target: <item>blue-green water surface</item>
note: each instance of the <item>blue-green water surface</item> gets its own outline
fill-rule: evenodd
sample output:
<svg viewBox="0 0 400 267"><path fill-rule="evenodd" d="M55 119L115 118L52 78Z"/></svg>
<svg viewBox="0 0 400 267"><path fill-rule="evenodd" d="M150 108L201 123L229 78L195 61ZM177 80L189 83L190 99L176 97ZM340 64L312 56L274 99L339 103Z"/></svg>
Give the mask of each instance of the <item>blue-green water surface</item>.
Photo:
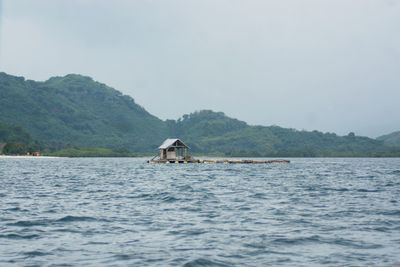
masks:
<svg viewBox="0 0 400 267"><path fill-rule="evenodd" d="M120 158L52 158L22 159L0 158L0 266L290 266L394 266L400 262L400 159L293 159L291 164L249 165L210 164L154 165L145 163L145 159Z"/></svg>

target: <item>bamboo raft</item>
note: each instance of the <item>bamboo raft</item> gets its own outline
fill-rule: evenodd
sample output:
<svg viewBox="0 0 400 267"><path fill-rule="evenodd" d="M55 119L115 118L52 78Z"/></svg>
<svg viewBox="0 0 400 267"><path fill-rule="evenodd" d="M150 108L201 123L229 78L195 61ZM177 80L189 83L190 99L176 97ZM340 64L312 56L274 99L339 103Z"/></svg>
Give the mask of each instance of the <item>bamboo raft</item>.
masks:
<svg viewBox="0 0 400 267"><path fill-rule="evenodd" d="M260 164L283 163L290 163L290 161L281 159L269 160L238 159L196 159L191 156L188 152L189 147L185 144L179 139L175 138L173 139L169 138L164 141L159 148L159 154L156 155L151 159L146 162L150 163L154 163L167 164L171 163L176 164L199 163L208 164Z"/></svg>
<svg viewBox="0 0 400 267"><path fill-rule="evenodd" d="M267 164L278 163L282 163L286 164L291 162L288 160L248 160L250 159L244 160L235 160L221 159L217 160L211 159L201 159L179 160L163 160L157 159L159 160L150 160L146 161L149 163L158 164L170 164L168 163L177 164L199 163L208 164Z"/></svg>

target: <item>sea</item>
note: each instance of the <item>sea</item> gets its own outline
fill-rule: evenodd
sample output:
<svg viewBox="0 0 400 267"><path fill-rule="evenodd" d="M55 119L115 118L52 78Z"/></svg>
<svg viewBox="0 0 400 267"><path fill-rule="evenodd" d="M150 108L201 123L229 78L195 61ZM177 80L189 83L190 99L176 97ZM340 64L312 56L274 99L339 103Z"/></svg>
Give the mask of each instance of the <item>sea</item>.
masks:
<svg viewBox="0 0 400 267"><path fill-rule="evenodd" d="M400 266L400 158L292 158L289 164L147 164L145 158L38 158L1 157L0 162L0 266L182 266L186 267L207 266Z"/></svg>

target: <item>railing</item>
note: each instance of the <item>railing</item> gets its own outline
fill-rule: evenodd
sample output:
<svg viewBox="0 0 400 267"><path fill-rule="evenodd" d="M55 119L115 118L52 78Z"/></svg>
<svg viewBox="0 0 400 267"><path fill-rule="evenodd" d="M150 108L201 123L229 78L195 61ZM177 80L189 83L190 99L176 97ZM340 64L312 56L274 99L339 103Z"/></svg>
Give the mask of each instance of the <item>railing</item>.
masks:
<svg viewBox="0 0 400 267"><path fill-rule="evenodd" d="M151 161L157 158L158 157L160 156L158 154L154 156L151 160Z"/></svg>

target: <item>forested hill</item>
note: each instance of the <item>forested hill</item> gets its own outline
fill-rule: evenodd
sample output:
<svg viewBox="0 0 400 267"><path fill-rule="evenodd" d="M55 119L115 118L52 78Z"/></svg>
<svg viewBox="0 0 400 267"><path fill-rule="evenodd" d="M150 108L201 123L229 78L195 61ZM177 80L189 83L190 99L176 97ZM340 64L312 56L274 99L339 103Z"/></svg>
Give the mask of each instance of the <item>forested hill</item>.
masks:
<svg viewBox="0 0 400 267"><path fill-rule="evenodd" d="M68 147L102 147L116 149L127 149L134 152L155 152L159 144L167 137L179 137L191 146L194 152L205 154L239 156L386 156L400 155L399 148L384 145L384 141L350 135L342 137L332 133L328 133L300 131L273 126L250 126L244 122L230 118L219 112L203 111L185 115L180 119L163 121L152 115L136 103L132 98L88 77L72 74L62 77L54 77L42 83L0 73L0 122L21 127L35 140L52 150Z"/></svg>
<svg viewBox="0 0 400 267"><path fill-rule="evenodd" d="M295 156L310 157L321 156L325 157L334 156L387 156L400 155L399 150L385 145L381 141L365 137L355 136L352 132L345 136L339 136L333 133L324 133L317 131L300 131L293 129L284 128L277 126L249 126L244 122L233 119L226 116L222 113L217 113L210 111L201 111L183 116L179 121L167 121L170 129L176 129L174 136L179 136L189 143L195 151L206 154L217 154L222 152L226 155L237 156Z"/></svg>
<svg viewBox="0 0 400 267"><path fill-rule="evenodd" d="M383 141L385 144L393 146L397 146L400 147L400 131L397 131L390 134L381 136L376 139Z"/></svg>
<svg viewBox="0 0 400 267"><path fill-rule="evenodd" d="M4 153L9 154L7 153L18 154L25 154L28 152L32 153L37 151L41 148L39 144L31 138L31 136L25 131L21 127L3 124L4 123L0 123L0 154Z"/></svg>
<svg viewBox="0 0 400 267"><path fill-rule="evenodd" d="M164 122L148 113L145 109L135 103L133 99L103 84L94 81L88 77L72 74L62 77L55 77L43 82L37 82L1 73L0 78L0 122L21 126L29 132L34 139L45 142L53 147L62 147L68 145L87 147L102 147L125 148L137 151L145 151L152 147L156 147L164 138L167 134Z"/></svg>

